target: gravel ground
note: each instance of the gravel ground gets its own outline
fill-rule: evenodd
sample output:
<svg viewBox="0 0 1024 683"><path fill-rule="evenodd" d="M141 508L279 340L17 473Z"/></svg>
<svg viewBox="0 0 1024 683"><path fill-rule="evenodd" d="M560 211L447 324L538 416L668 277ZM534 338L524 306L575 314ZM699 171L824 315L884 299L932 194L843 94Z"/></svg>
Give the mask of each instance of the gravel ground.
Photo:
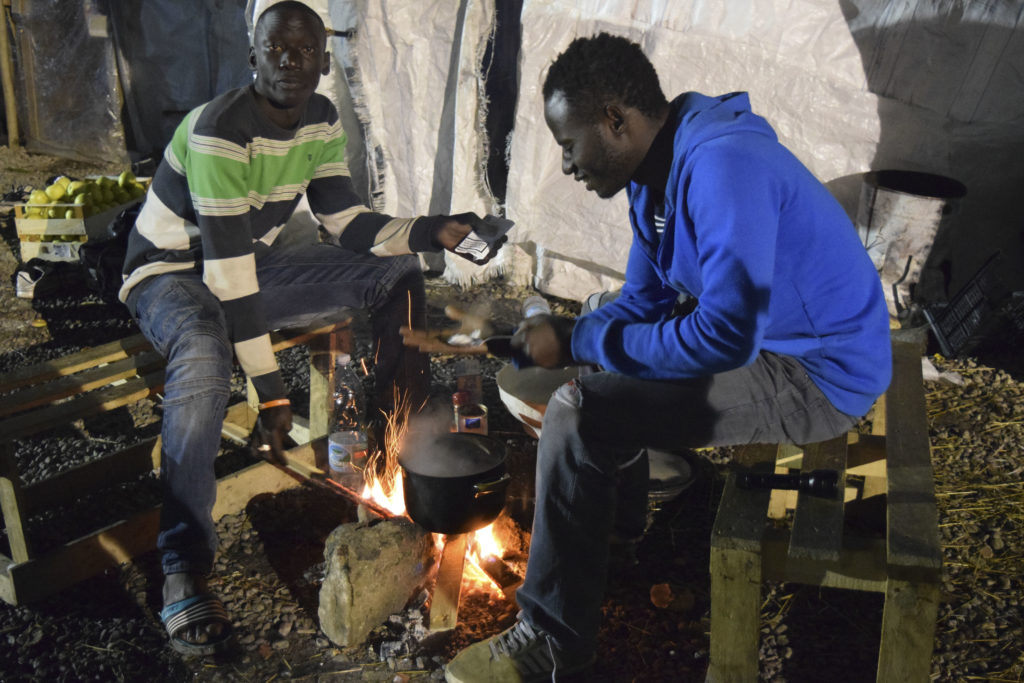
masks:
<svg viewBox="0 0 1024 683"><path fill-rule="evenodd" d="M382 661L380 652L401 638L409 622L398 615L374 631L363 646L339 650L318 630L317 605L324 538L335 526L357 518L352 505L315 488L300 487L278 495L257 495L243 512L222 518L215 590L226 598L239 638L237 649L216 662L183 658L170 650L158 619L160 578L155 552L45 599L25 606L0 605L0 680L9 681L348 681L439 680L441 666L458 648L503 629L514 618L515 605L474 584L465 584L458 628ZM927 382L926 391L944 554L943 587L932 667L934 681L1024 681L1022 584L1024 573L1024 392L1022 358L1010 348L989 348L966 360L931 359L938 370L962 377L963 386L944 381ZM729 451L706 451L693 485L675 500L651 507L651 527L639 551L640 566L612 586L605 602L598 671L588 681L702 681L707 657L710 530ZM804 682L873 680L882 605L879 595L769 583L762 610L762 680ZM19 261L13 223L6 218L0 226L0 373L129 334L135 330L124 310L79 293L34 302L15 298L9 280ZM158 431L159 407L145 400L132 408L75 424L43 438L18 440L15 455L24 478L30 482L110 452ZM91 531L102 518L113 521L156 500L156 481L147 477L30 520L30 536L44 548ZM502 406L493 379L501 363L489 358L484 364L484 400L490 408L490 433L507 441L511 469L527 480L535 445ZM513 319L525 292L496 281L462 291L434 278L429 283L431 322L441 324L446 301L490 301L498 317ZM42 182L54 174L113 173L121 169L91 168L0 148L0 191ZM297 405L303 401L307 358L302 348L280 354ZM453 358L434 357L435 391L442 397L454 388ZM508 518L517 525L529 527L529 482L518 495L509 494ZM227 472L249 463L248 455L226 443L219 467ZM656 607L650 598L666 587L677 597L666 607ZM552 299L556 312L575 313L576 304ZM522 553L507 558L512 569L522 571ZM360 335L357 356L368 352L365 333Z"/></svg>

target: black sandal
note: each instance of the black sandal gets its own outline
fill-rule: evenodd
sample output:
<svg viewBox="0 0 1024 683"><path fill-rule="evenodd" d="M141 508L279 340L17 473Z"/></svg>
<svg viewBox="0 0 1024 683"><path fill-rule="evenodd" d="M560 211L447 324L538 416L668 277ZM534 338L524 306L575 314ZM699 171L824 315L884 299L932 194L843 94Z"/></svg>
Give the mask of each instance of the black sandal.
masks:
<svg viewBox="0 0 1024 683"><path fill-rule="evenodd" d="M192 596L168 605L161 611L160 615L169 636L171 645L174 650L184 655L205 656L214 655L224 651L230 643L233 635L233 626L221 600L214 595L205 593ZM224 625L224 629L218 638L205 643L192 643L177 636L192 625L218 620Z"/></svg>

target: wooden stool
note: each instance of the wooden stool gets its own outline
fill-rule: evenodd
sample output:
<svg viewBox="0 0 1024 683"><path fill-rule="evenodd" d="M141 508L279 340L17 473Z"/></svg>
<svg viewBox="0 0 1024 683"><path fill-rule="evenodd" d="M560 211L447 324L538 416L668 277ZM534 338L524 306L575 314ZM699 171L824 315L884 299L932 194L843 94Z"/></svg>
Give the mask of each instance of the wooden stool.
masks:
<svg viewBox="0 0 1024 683"><path fill-rule="evenodd" d="M875 405L873 435L851 434L800 448L792 446L754 445L738 449L737 464L771 472L798 466L805 472L821 468L838 470L841 489L847 475L864 476L856 487L834 501L794 492L737 489L735 472L728 476L713 528L711 546L711 614L710 659L706 680L712 683L758 681L758 647L762 581L769 580L885 593L876 681L883 683L929 681L942 559L929 446L919 344L893 342L894 370L891 386ZM860 501L883 494L887 520L876 536L843 530L845 502ZM787 530L765 522L770 518L785 518L787 508L795 508L792 524Z"/></svg>
<svg viewBox="0 0 1024 683"><path fill-rule="evenodd" d="M164 360L140 334L47 362L19 369L0 377L0 504L12 556L0 555L0 598L13 605L39 599L154 548L158 530L159 507L151 508L39 555L35 552L22 524L31 514L77 500L82 496L160 469L160 441L159 436L29 485L23 485L13 458L11 440L130 404L161 392L164 381ZM327 433L335 352L352 352L351 316L345 316L302 330L283 330L271 335L275 352L305 343L310 347L310 413L308 421L297 415L291 436L303 446L289 450L289 457L312 467L315 463L310 441ZM213 519L241 510L255 493L280 491L295 485L297 480L268 463L261 462L219 479ZM249 400L228 407L222 434L235 442L245 443L255 422L257 400L250 384Z"/></svg>

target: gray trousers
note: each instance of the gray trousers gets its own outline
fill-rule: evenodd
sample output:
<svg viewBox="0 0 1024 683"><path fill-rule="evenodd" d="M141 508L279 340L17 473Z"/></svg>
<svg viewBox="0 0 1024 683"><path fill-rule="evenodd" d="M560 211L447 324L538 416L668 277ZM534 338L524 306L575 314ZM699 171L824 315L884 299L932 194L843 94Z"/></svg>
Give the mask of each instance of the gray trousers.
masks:
<svg viewBox="0 0 1024 683"><path fill-rule="evenodd" d="M763 442L807 443L830 438L848 430L857 419L837 411L794 358L762 352L751 365L711 376L675 381L638 379L610 372L583 373L580 378L558 388L548 402L537 454L536 504L527 574L516 596L523 617L533 626L548 632L562 651L564 664L586 660L595 650L608 563L608 540L613 532L626 538L642 534L647 499L648 465L645 454L637 455L646 447L668 451Z"/></svg>

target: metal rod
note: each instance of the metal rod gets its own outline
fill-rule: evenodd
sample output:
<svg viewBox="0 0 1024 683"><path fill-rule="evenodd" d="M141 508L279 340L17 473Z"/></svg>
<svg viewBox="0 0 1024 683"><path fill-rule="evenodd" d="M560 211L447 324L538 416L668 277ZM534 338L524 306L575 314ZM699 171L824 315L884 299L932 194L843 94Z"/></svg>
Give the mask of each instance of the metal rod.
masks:
<svg viewBox="0 0 1024 683"><path fill-rule="evenodd" d="M398 516L377 503L362 496L353 490L333 480L326 477L321 469L307 465L286 455L286 464L282 465L269 461L269 462L298 480L330 490L335 493L347 498L352 502L362 506L375 515L387 519Z"/></svg>

